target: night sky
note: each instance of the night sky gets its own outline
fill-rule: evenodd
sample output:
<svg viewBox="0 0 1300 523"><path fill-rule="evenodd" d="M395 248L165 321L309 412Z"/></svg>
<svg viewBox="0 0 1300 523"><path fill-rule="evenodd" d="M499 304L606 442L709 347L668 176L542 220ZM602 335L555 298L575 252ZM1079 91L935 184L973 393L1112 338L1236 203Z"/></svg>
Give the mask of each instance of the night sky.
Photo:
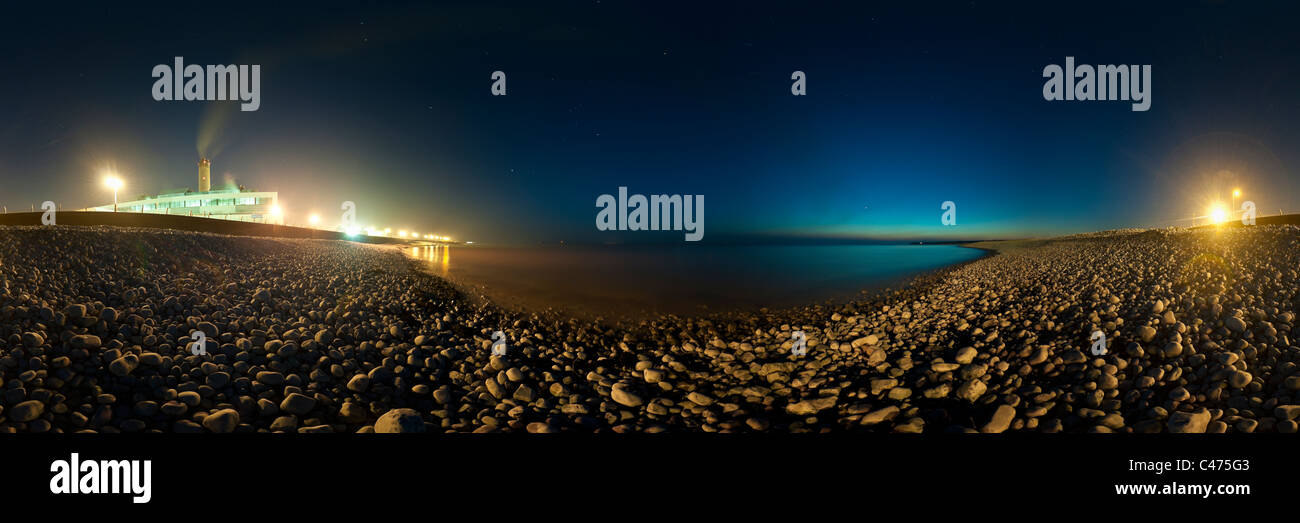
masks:
<svg viewBox="0 0 1300 523"><path fill-rule="evenodd" d="M174 3L153 9L107 6L28 12L14 7L1 19L0 200L12 213L49 199L74 209L112 201L99 172L114 167L129 184L122 197L195 186L198 155L212 157L214 186L231 178L253 189L278 191L290 223L317 211L332 225L344 200L356 201L361 225L410 229L484 243L682 242L681 232L608 233L595 230L595 198L626 185L631 193L704 194L706 241L820 239L964 239L1036 236L1134 226L1189 225L1191 216L1238 185L1263 213L1300 212L1300 37L1295 29L1300 9L1283 3L1181 2L1169 6L1089 3L1084 9L1040 2L1017 7L985 2L942 3L907 7L794 3L770 8L754 2L635 3L598 2L339 7L211 4L187 13ZM150 70L179 56L198 64L261 64L261 110L240 113L237 102L154 101ZM1042 69L1069 57L1081 64L1150 64L1154 73L1151 110L1134 113L1127 102L1044 101ZM508 96L492 97L490 74L497 69L507 73ZM957 202L958 226L942 227L940 203ZM807 73L807 97L790 95L794 70Z"/></svg>

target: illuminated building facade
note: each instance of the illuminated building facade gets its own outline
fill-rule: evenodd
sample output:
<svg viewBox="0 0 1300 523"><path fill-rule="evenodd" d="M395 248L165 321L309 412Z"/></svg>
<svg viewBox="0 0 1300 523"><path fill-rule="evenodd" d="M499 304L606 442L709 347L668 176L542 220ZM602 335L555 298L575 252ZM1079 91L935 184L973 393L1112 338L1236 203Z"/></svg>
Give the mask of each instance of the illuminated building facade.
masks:
<svg viewBox="0 0 1300 523"><path fill-rule="evenodd" d="M118 212L134 212L190 216L251 222L283 224L283 217L278 208L278 192L265 192L249 191L242 187L230 187L212 190L210 186L210 162L205 158L199 161L199 191L188 190L142 197L129 201L120 201L117 205ZM112 203L84 209L90 211L114 211Z"/></svg>

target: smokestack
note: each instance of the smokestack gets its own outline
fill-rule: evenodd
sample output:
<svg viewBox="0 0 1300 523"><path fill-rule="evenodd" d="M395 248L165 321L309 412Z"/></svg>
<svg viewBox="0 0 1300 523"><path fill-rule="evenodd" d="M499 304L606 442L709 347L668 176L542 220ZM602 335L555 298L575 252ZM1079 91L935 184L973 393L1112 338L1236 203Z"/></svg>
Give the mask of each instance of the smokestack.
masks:
<svg viewBox="0 0 1300 523"><path fill-rule="evenodd" d="M210 161L202 157L198 164L199 166L199 185L198 192L206 192L210 191Z"/></svg>

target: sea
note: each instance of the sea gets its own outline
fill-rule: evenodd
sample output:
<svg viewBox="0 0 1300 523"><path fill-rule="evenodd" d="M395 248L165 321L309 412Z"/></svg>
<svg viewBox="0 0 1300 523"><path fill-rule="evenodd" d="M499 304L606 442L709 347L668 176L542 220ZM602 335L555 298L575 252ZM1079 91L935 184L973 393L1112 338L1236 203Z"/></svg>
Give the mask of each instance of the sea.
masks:
<svg viewBox="0 0 1300 523"><path fill-rule="evenodd" d="M983 257L986 251L954 245L883 244L777 245L616 245L504 247L465 245L409 247L405 253L427 263L431 272L504 306L526 309L554 308L585 316L634 317L660 314L686 315L765 308L777 309L848 300L899 286L915 275Z"/></svg>

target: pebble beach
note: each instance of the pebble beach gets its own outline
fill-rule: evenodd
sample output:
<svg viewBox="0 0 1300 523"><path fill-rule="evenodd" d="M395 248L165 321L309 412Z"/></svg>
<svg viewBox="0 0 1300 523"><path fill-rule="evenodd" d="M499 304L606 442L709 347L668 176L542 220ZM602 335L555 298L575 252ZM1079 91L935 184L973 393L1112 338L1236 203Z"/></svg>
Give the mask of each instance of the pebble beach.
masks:
<svg viewBox="0 0 1300 523"><path fill-rule="evenodd" d="M511 311L464 292L393 247L333 240L257 238L153 229L65 226L0 226L0 432L928 432L1297 432L1300 413L1300 349L1291 338L1300 290L1300 227L1291 224L1246 227L1109 231L1049 239L973 244L997 254L917 277L900 289L851 302L784 309L606 322L545 311ZM795 330L807 336L806 355L791 354ZM492 334L505 333L506 355L492 356ZM1093 344L1098 330L1106 338L1103 350ZM207 342L196 348L196 330Z"/></svg>

